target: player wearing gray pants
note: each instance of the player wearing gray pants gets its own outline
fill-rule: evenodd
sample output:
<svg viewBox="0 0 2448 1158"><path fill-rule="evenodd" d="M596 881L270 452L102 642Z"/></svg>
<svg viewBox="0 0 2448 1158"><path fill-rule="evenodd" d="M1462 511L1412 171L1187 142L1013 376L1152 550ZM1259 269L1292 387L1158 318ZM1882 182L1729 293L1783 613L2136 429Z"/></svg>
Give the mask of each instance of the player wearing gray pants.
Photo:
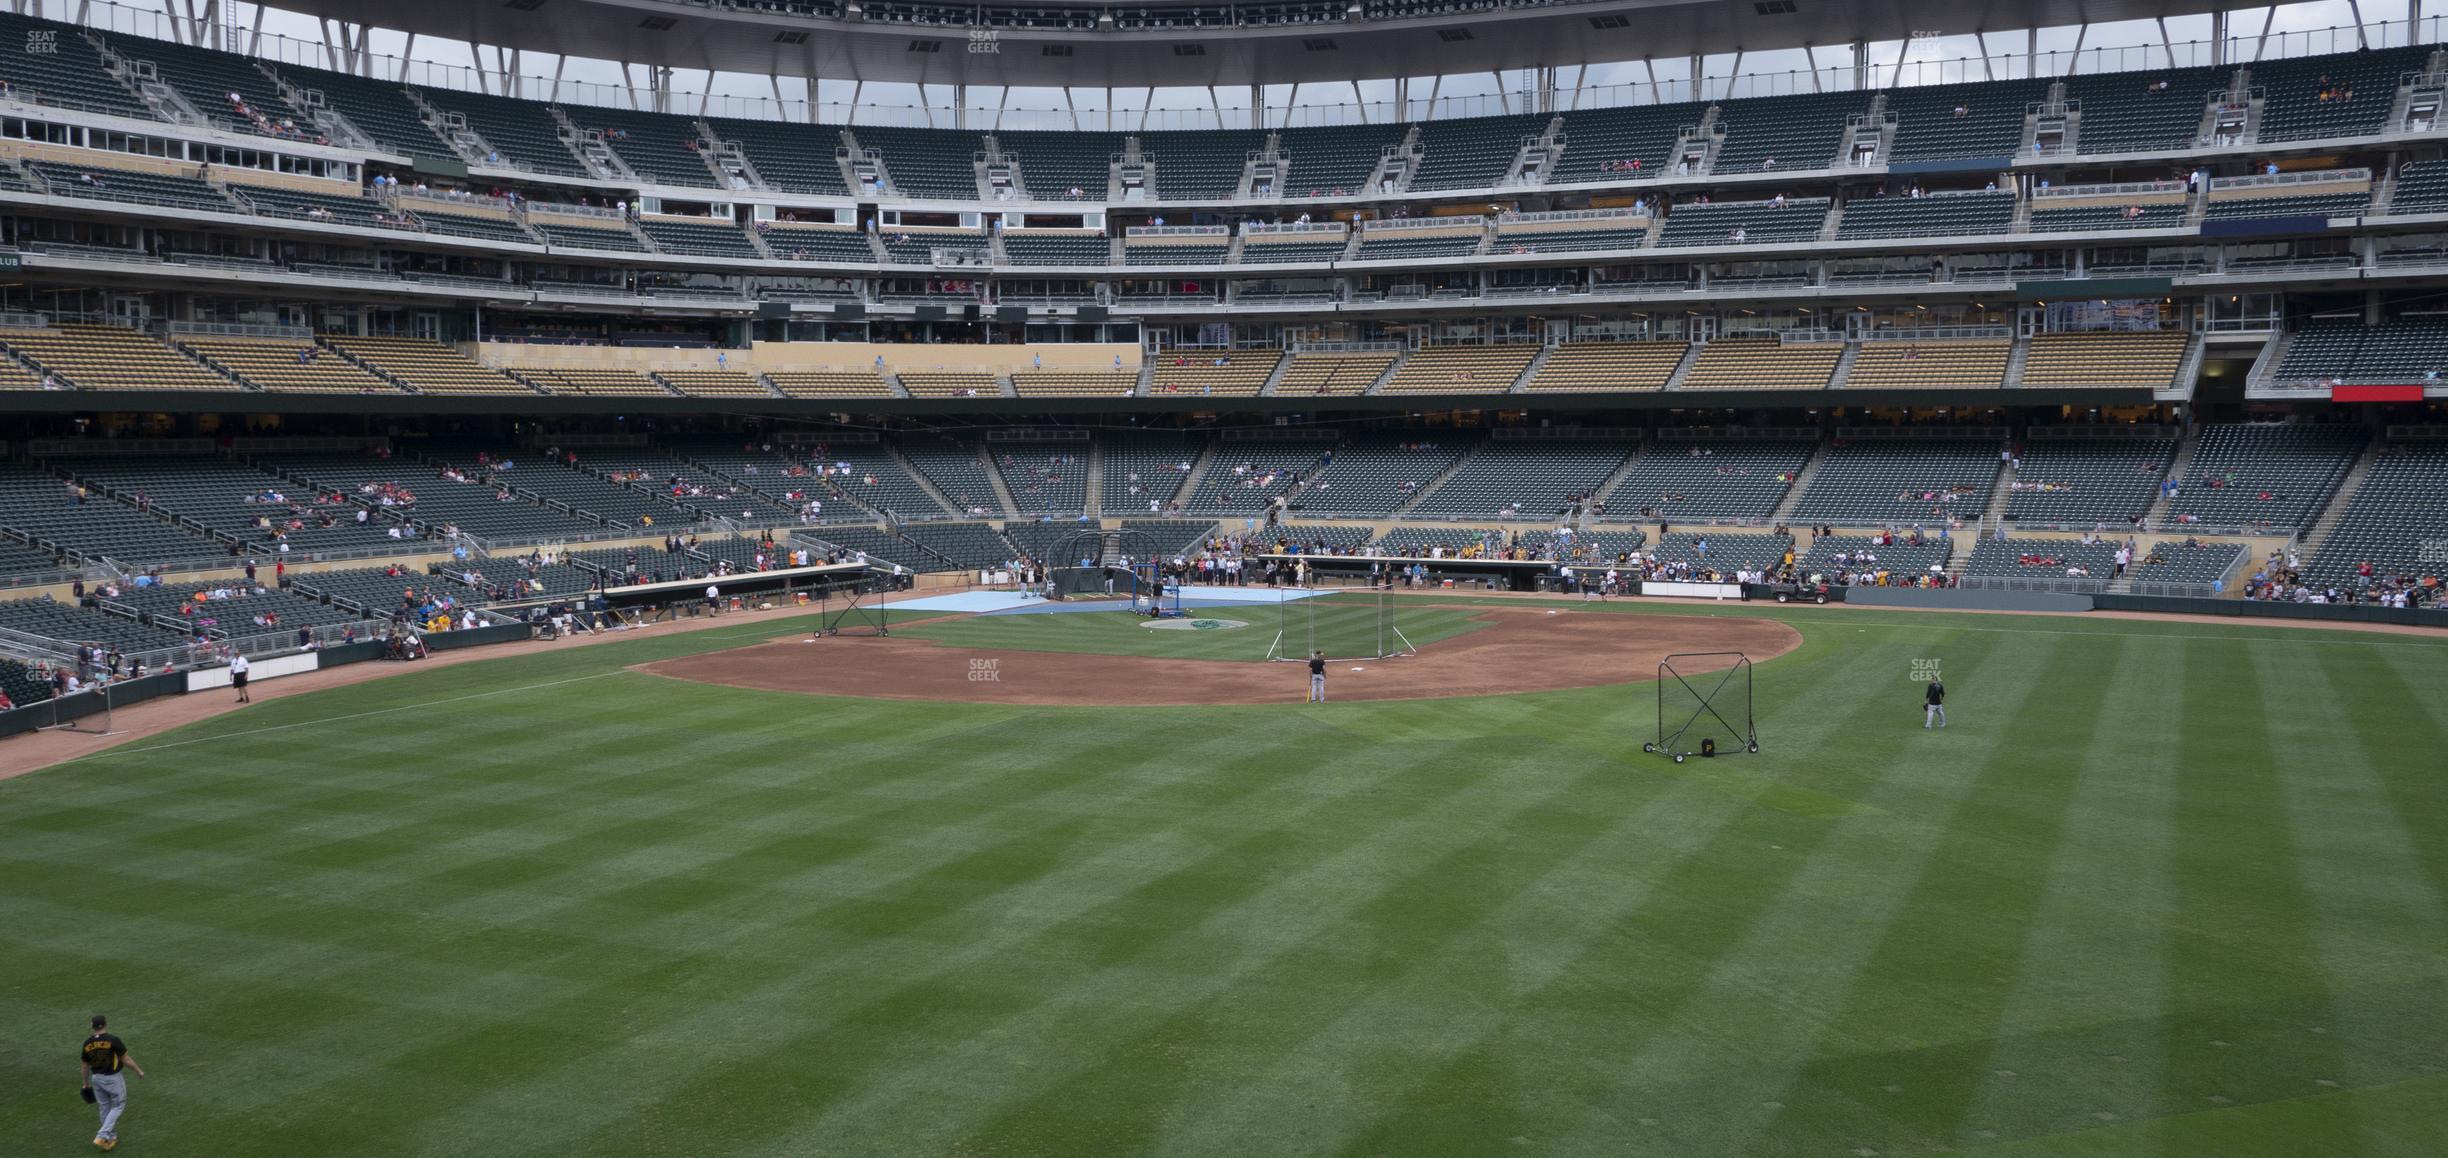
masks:
<svg viewBox="0 0 2448 1158"><path fill-rule="evenodd" d="M107 1151L117 1147L116 1125L126 1105L126 1085L122 1069L132 1069L139 1077L144 1075L143 1069L128 1054L123 1041L107 1031L107 1019L96 1014L91 1020L93 1033L80 1046L80 1067L83 1087L88 1090L100 1116L100 1127L93 1141L97 1148Z"/></svg>
<svg viewBox="0 0 2448 1158"><path fill-rule="evenodd" d="M1310 679L1310 687L1309 702L1321 703L1326 701L1325 680L1325 662L1322 651L1313 651L1309 661Z"/></svg>

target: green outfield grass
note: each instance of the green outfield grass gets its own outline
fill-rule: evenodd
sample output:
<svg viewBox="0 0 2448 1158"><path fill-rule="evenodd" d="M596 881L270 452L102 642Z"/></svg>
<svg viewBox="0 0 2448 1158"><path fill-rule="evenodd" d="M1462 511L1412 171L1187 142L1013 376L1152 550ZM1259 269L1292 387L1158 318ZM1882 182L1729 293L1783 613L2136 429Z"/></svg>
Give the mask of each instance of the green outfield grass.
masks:
<svg viewBox="0 0 2448 1158"><path fill-rule="evenodd" d="M817 699L669 682L626 665L789 634L808 621L756 616L715 630L437 669L272 702L0 787L0 1156L91 1153L72 1054L88 1014L105 1010L153 1076L135 1082L122 1153L176 1155L1901 1155L2437 1155L2448 1132L2448 701L2441 639L2138 621L1786 610L1806 645L1757 669L1763 754L1673 765L1636 751L1655 708L1645 687L1461 700L1116 711ZM1950 688L1951 729L1923 731L1914 664L1935 659ZM1051 616L984 621L962 630L1090 632Z"/></svg>
<svg viewBox="0 0 2448 1158"><path fill-rule="evenodd" d="M1372 597L1331 595L1291 603L1190 609L1192 618L1236 622L1246 626L1215 630L1161 630L1149 627L1148 618L1123 611L1006 614L941 620L898 633L981 649L1131 655L1235 661L1263 661L1279 631L1289 626L1295 636L1285 651L1304 655L1309 643L1339 655L1358 654L1361 642L1374 643L1378 614ZM1387 618L1414 647L1423 647L1486 627L1474 608L1395 599Z"/></svg>

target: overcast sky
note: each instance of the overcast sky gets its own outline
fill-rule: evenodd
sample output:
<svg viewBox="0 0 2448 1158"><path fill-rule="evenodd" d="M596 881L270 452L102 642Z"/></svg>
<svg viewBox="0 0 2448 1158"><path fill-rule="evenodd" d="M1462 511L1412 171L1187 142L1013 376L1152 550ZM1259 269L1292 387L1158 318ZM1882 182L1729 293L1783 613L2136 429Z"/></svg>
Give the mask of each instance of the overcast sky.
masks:
<svg viewBox="0 0 2448 1158"><path fill-rule="evenodd" d="M1981 78L1980 45L1970 34L1871 46L1879 86L1884 86L1904 49L1904 83ZM2272 25L2271 57L2354 48L2353 10L2342 0L2278 6ZM2094 26L2084 38L2084 71L2159 67L2167 62L2156 25L2149 21ZM321 65L321 33L314 18L266 5L263 14L263 56ZM1004 127L1068 127L1056 111L1066 105L1059 90L972 88L972 107L1036 110L1036 114L1006 113ZM940 110L951 98L941 85L922 95L910 84L868 84L862 93L863 119L920 123L924 105ZM474 88L467 44L422 37L415 43L412 80ZM571 59L565 71L561 99L568 103L627 104L617 64ZM1747 54L1739 94L1810 87L1798 73L1810 67L1801 50ZM724 74L714 77L715 112L747 116L776 116L766 77ZM1149 127L1214 127L1208 93L1202 89L1156 90ZM1494 76L1482 74L1449 77L1440 84L1441 116L1500 112ZM95 1L86 20L94 25L148 35L168 35L159 11ZM2178 65L2207 63L2208 16L2170 19ZM2376 45L2385 22L2387 44L2407 43L2405 0L2381 0L2361 6ZM1645 78L1638 62L1590 69L1587 85L1637 84ZM2233 13L2229 31L2248 40L2240 53L2248 60L2267 8ZM1731 56L1707 60L1705 96L1724 96ZM1150 102L1145 89L1115 91L1125 126L1137 122L1136 111ZM2041 33L2042 54L2071 52L2077 35L2071 28ZM2021 56L2026 38L2019 32L1990 36L1992 57ZM405 46L404 34L375 30L373 51L395 61ZM1300 104L1350 100L1350 87L1304 87ZM1085 115L1103 107L1103 89L1074 91L1071 103ZM252 26L257 5L227 0L233 29ZM547 54L527 54L521 71L548 78L555 61ZM708 87L702 70L679 73L674 88L693 94ZM849 100L850 85L826 83L818 99L830 106ZM1363 82L1362 95L1371 102L1391 101L1390 84ZM1618 104L1638 97L1592 91L1582 97L1585 104ZM1817 62L1823 70L1847 63L1844 49L1822 49ZM1246 102L1246 90L1219 91L1227 114ZM1660 61L1659 80L1682 80L1680 61ZM1412 118L1425 115L1426 84L1414 84ZM2426 26L2436 30L2448 0L2439 0L2425 14ZM1290 89L1277 85L1265 97L1272 107L1288 101ZM1527 74L1511 73L1503 83L1517 90L1528 86ZM840 108L824 108L820 119L842 120ZM787 83L782 91L795 100L803 90ZM1576 79L1568 68L1561 81L1569 89ZM695 111L694 98L674 111Z"/></svg>

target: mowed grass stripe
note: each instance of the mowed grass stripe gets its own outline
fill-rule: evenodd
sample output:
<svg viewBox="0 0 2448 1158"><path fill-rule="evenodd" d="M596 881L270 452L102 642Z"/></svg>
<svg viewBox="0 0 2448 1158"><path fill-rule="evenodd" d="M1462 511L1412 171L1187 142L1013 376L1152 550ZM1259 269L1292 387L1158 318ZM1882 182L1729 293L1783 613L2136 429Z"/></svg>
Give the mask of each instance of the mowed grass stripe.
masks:
<svg viewBox="0 0 2448 1158"><path fill-rule="evenodd" d="M1968 1075L1980 1088L1957 1128L1955 1142L1966 1146L2096 1127L2103 1113L2125 1122L2164 1112L2165 1055L2159 1027L2169 998L2159 929L2178 916L2171 877L2173 780L2169 770L2177 747L2167 675L2153 642L2133 638L2120 642L2100 680L2104 688L2086 746L2043 744L2050 767L2063 760L2073 780L2065 830L2045 874L2044 895L2028 921L2011 992L2001 1001L1998 1038L1985 1064Z"/></svg>
<svg viewBox="0 0 2448 1158"><path fill-rule="evenodd" d="M2282 798L2281 769L2271 751L2262 670L2249 643L2204 640L2183 644L2176 661L2183 704L2175 719L2183 741L2176 765L2175 870L2182 916L2166 930L2171 1005L2164 1028L2170 1094L2180 1102L2208 1106L2272 1101L2299 1095L2314 1077L2337 1071L2338 1042L2309 1030L2335 1021L2335 1002L2312 932L2317 914L2305 887L2297 843Z"/></svg>

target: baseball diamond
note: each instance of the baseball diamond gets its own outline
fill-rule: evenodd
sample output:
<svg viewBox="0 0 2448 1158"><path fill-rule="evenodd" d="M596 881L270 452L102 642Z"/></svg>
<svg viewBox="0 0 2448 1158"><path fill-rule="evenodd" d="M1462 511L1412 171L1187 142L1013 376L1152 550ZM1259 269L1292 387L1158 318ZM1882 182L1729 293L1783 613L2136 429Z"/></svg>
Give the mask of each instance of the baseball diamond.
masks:
<svg viewBox="0 0 2448 1158"><path fill-rule="evenodd" d="M550 0L79 2L0 13L0 1158L108 1152L226 1158L1481 1158L2437 1158L2448 1150L2448 218L2448 14L2414 0L2001 0L1076 0Z"/></svg>

